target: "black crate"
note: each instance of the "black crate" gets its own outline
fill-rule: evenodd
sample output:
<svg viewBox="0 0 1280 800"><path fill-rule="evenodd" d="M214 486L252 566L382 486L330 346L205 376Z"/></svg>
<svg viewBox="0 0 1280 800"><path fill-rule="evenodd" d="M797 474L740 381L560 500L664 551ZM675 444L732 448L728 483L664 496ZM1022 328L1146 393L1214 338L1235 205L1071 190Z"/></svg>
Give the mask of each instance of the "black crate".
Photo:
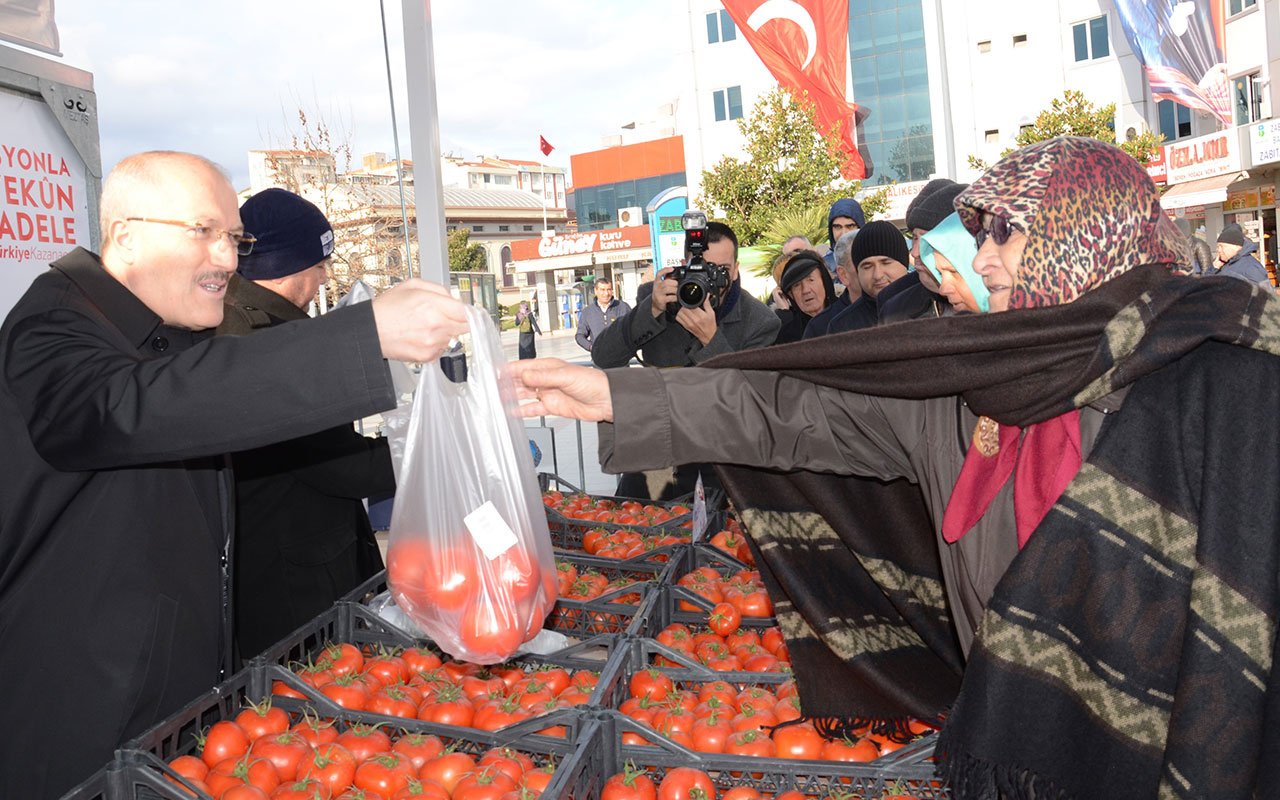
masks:
<svg viewBox="0 0 1280 800"><path fill-rule="evenodd" d="M681 623L694 628L704 628L708 625L709 613L714 604L691 590L676 583L679 579L701 567L710 566L726 578L736 572L754 568L708 544L696 543L685 547L672 570L668 573L669 581L663 586L660 599L654 604L654 612L647 619L642 635L653 636L671 623ZM778 625L775 617L744 617L740 626L757 630ZM695 606L700 610L692 611L681 608L682 601Z"/></svg>
<svg viewBox="0 0 1280 800"><path fill-rule="evenodd" d="M295 723L306 713L334 719L340 730L354 723L377 724L393 737L416 732L433 734L462 751L477 754L493 747L506 746L530 754L539 766L554 760L568 771L581 771L580 763L587 755L578 753L580 743L592 742L595 748L599 734L592 709L568 709L538 718L537 727L560 722L570 726L570 736L558 737L529 734L530 726L520 723L492 733L387 716L346 711L330 704L328 708L270 694L272 680L287 679L292 674L283 668L258 659L246 669L124 746L110 765L65 800L138 800L142 798L189 799L192 795L179 789L169 781L179 777L165 765L176 757L198 752L195 735L218 721L233 718L251 702L260 703L270 696L273 704L287 711ZM557 775L561 787L572 787L571 783Z"/></svg>
<svg viewBox="0 0 1280 800"><path fill-rule="evenodd" d="M654 731L616 711L604 711L599 713L604 735L594 740L603 745L604 752L589 759L604 769L600 785L611 775L622 771L627 761L643 771L658 785L668 769L675 767L691 767L708 772L719 794L738 786L750 786L768 796L796 789L810 798L822 798L837 792L852 798L878 800L895 789L923 800L946 800L950 795L945 783L936 775L932 760L936 736L930 736L871 762L863 764L810 760L750 757L702 753L679 746ZM621 744L622 733L635 733L647 741L647 745ZM598 792L586 797L599 798Z"/></svg>
<svg viewBox="0 0 1280 800"><path fill-rule="evenodd" d="M330 609L299 628L283 640L260 654L269 662L284 664L292 662L308 663L329 643L348 643L360 646L368 655L382 649L432 646L431 640L418 633L407 631L381 618L376 612L360 604L341 601ZM574 669L599 670L616 643L611 635L599 635L584 639L547 656L535 655L520 656L517 660L549 663ZM567 635L574 635L572 630L562 630ZM614 603L620 608L635 608ZM553 631L555 620L549 617Z"/></svg>

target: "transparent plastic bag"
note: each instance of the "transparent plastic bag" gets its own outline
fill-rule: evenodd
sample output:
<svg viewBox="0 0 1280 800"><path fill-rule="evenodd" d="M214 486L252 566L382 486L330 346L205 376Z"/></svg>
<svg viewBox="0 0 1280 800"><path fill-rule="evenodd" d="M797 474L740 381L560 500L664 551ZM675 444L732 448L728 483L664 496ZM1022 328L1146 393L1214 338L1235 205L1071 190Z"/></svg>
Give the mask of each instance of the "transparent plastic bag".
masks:
<svg viewBox="0 0 1280 800"><path fill-rule="evenodd" d="M557 586L552 546L526 437L519 421L510 412L517 404L513 382L502 373L505 363L499 334L484 309L468 305L472 349L465 383L451 383L435 363L423 365L412 409L391 524L387 562L389 587L398 606L445 651L457 658L484 664L499 663L537 635L556 600Z"/></svg>

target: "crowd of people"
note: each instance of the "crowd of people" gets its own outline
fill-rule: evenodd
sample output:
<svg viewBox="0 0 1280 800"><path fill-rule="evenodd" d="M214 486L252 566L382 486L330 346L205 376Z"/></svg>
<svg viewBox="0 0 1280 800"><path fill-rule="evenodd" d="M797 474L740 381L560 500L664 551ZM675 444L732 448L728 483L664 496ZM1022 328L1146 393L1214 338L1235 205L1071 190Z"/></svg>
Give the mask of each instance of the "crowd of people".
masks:
<svg viewBox="0 0 1280 800"><path fill-rule="evenodd" d="M1271 754L1280 743L1272 662L1280 600L1280 499L1241 494L1241 485L1266 486L1280 468L1280 428L1240 424L1263 414L1280 382L1280 303L1237 226L1219 236L1217 264L1197 267L1190 240L1168 218L1146 170L1120 149L1093 139L1060 137L1015 150L969 186L934 180L906 212L913 246L888 222L860 224L849 246L831 230L837 280L862 292L817 332L826 282L809 281L815 254L803 246L781 263L779 287L792 312L809 317L800 340L702 360L690 352L687 369L590 369L548 360L514 367L526 415L554 414L598 422L603 469L623 473L694 463L712 463L741 516L788 641L805 714L827 721L935 717L944 726L938 757L956 797L1258 797L1280 792Z"/></svg>
<svg viewBox="0 0 1280 800"><path fill-rule="evenodd" d="M825 253L800 234L784 241L769 304L741 289L735 231L712 221L703 258L729 278L701 307L684 307L668 272L643 285L630 307L601 279L577 334L594 367L535 358L536 316L521 308L521 360L510 367L527 416L551 414L598 422L602 467L623 475L619 491L655 496L687 491L698 474L718 479L736 507L787 637L805 714L828 725L931 719L943 728L938 757L955 797L1273 796L1280 788L1273 663L1280 598L1280 500L1264 489L1280 469L1280 432L1264 411L1280 389L1280 303L1238 225L1218 236L1216 260L1171 223L1145 170L1119 149L1092 139L1061 137L1016 150L968 186L938 178L906 210L907 236L848 197L831 205ZM0 797L56 797L106 762L116 746L168 716L382 566L360 500L395 485L386 444L354 434L350 422L396 404L387 359L432 362L467 328L465 309L443 286L410 279L375 298L310 319L304 311L324 277L335 233L321 212L298 195L270 189L239 205L225 174L197 155L157 151L124 159L105 181L100 207L102 254L76 249L35 280L0 327L0 423L10 460L0 484L0 696L17 736L0 749Z"/></svg>

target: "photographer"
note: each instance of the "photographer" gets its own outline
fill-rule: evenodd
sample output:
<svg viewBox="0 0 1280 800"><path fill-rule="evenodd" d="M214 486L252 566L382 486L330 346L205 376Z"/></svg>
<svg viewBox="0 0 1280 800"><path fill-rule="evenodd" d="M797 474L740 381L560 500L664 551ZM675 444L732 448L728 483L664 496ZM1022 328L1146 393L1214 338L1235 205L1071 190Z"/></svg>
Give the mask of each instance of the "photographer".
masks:
<svg viewBox="0 0 1280 800"><path fill-rule="evenodd" d="M718 222L706 222L702 253L691 253L689 243L698 237L692 230L686 237L685 280L699 274L707 284L706 298L698 307L688 307L680 302L678 294L681 284L671 267L660 272L656 281L643 284L638 289L635 307L626 316L604 329L595 340L591 351L593 363L600 368L625 367L638 352L643 364L660 367L694 366L720 354L772 345L781 324L775 314L762 303L740 289L736 236L728 226Z"/></svg>

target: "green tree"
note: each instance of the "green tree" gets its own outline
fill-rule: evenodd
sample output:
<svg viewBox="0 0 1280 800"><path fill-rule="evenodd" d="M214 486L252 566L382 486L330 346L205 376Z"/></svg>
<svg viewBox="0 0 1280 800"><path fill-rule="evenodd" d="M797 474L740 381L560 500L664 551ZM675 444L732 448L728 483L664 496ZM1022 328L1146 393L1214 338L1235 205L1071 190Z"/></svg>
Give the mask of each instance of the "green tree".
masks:
<svg viewBox="0 0 1280 800"><path fill-rule="evenodd" d="M1079 90L1066 90L1063 97L1054 99L1049 108L1042 110L1033 123L1021 130L1015 140L1018 148L1061 135L1092 137L1118 146L1145 166L1149 162L1154 149L1162 142L1162 135L1145 130L1126 141L1117 143L1115 133L1115 103L1096 108ZM985 170L991 165L971 154L968 159L969 167ZM1001 153L1002 158L1017 148L1009 148Z"/></svg>
<svg viewBox="0 0 1280 800"><path fill-rule="evenodd" d="M486 261L484 247L479 244L469 244L469 231L464 228L460 228L448 234L447 243L450 271L471 272L486 271Z"/></svg>
<svg viewBox="0 0 1280 800"><path fill-rule="evenodd" d="M777 88L761 97L748 115L736 122L745 140L745 159L723 157L711 170L702 173L703 194L696 201L699 207L721 209L742 246L775 243L766 239L765 233L775 219L788 212L801 214L820 207L824 214L835 199L853 196L860 188L860 181L845 181L840 174L848 159L834 133L823 134L818 128L812 103ZM884 208L884 194L882 190L861 201L869 219L873 211ZM821 240L825 239L825 221Z"/></svg>

